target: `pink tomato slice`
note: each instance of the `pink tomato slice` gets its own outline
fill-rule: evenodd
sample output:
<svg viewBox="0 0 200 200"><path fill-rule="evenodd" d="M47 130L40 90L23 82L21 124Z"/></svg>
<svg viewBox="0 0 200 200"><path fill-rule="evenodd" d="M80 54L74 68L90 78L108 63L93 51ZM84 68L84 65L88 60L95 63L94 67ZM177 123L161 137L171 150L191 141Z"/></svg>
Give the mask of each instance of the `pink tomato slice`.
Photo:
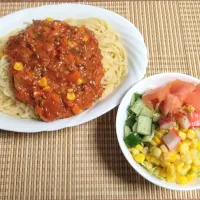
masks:
<svg viewBox="0 0 200 200"><path fill-rule="evenodd" d="M162 87L157 88L146 92L144 94L142 97L142 99L144 103L147 107L151 109L155 107L157 103L158 103L164 100L167 95L169 94L170 90L170 85L168 85L170 84L166 85Z"/></svg>
<svg viewBox="0 0 200 200"><path fill-rule="evenodd" d="M182 101L186 98L188 94L192 93L196 88L194 84L192 83L187 82L180 80L176 80L172 82L171 83L170 93L176 96Z"/></svg>
<svg viewBox="0 0 200 200"><path fill-rule="evenodd" d="M200 111L200 87L197 87L196 91L191 93L185 98L184 103L192 106L198 111Z"/></svg>
<svg viewBox="0 0 200 200"><path fill-rule="evenodd" d="M167 95L167 96L161 104L160 106L160 110L162 114L166 116L167 115L172 112L174 112L178 111L179 107L180 109L182 105L182 103L178 97L174 95L170 94Z"/></svg>

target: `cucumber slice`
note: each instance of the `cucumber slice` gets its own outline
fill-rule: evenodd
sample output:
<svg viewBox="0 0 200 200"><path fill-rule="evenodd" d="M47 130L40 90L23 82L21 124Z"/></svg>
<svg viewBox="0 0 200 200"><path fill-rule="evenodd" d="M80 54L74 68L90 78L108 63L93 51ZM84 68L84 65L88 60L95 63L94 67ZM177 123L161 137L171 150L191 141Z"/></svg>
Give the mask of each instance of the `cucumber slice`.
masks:
<svg viewBox="0 0 200 200"><path fill-rule="evenodd" d="M152 118L155 113L154 111L150 109L145 106L144 106L140 113L140 115L147 116Z"/></svg>
<svg viewBox="0 0 200 200"><path fill-rule="evenodd" d="M134 93L131 99L130 105L133 105L137 100L141 98L141 95L138 93Z"/></svg>
<svg viewBox="0 0 200 200"><path fill-rule="evenodd" d="M162 115L158 113L154 113L153 116L153 122L157 122L161 116Z"/></svg>
<svg viewBox="0 0 200 200"><path fill-rule="evenodd" d="M125 121L125 123L126 125L130 127L131 127L135 124L136 120L132 117L131 117L129 118Z"/></svg>
<svg viewBox="0 0 200 200"><path fill-rule="evenodd" d="M137 133L143 135L151 135L152 124L152 120L151 118L146 116L141 116L141 114L138 118Z"/></svg>
<svg viewBox="0 0 200 200"><path fill-rule="evenodd" d="M137 128L137 123L136 121L132 127L132 131L135 132L136 132Z"/></svg>
<svg viewBox="0 0 200 200"><path fill-rule="evenodd" d="M130 134L124 138L124 141L127 145L131 147L135 147L136 145L141 144L141 140L140 136L136 133L132 133Z"/></svg>
<svg viewBox="0 0 200 200"><path fill-rule="evenodd" d="M126 137L130 134L132 133L131 128L129 126L125 125L124 128L124 137Z"/></svg>
<svg viewBox="0 0 200 200"><path fill-rule="evenodd" d="M135 93L135 100L138 101L136 100L141 99L142 95L138 93Z"/></svg>
<svg viewBox="0 0 200 200"><path fill-rule="evenodd" d="M143 108L144 106L144 105L141 99L139 99L130 107L132 108L130 108L132 112L136 114L138 116Z"/></svg>
<svg viewBox="0 0 200 200"><path fill-rule="evenodd" d="M152 138L154 137L155 131L155 125L152 125L152 131L151 135L144 136L142 139L142 142L151 142Z"/></svg>

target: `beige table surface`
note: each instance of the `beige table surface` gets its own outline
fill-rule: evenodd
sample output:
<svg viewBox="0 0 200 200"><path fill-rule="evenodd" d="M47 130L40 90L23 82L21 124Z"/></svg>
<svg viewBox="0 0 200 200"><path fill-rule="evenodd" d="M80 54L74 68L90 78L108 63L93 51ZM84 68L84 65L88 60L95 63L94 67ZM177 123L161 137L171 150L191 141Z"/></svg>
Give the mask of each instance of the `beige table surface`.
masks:
<svg viewBox="0 0 200 200"><path fill-rule="evenodd" d="M45 133L28 134L24 133L13 133L4 131L0 131L0 200L10 200L14 199L23 200L61 200L76 199L80 200L111 199L115 200L124 199L149 199L153 200L160 199L183 199L185 200L200 199L200 191L180 192L176 192L162 189L150 183L136 173L127 162L123 156L116 139L115 120L117 108L94 120L79 126L58 131ZM143 35L149 51L149 59L148 68L146 76L163 72L180 72L192 75L200 78L200 1L116 1L92 1L83 3L102 7L116 12L133 22ZM18 10L30 7L56 3L52 1L48 2L19 2L0 1L0 15L3 16Z"/></svg>

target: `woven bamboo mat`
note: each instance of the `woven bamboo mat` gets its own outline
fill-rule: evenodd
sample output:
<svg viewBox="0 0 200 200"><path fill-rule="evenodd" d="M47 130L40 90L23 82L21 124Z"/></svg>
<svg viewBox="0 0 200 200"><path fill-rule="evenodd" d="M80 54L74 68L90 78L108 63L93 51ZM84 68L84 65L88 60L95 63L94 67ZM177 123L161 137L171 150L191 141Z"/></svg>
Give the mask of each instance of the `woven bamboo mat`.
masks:
<svg viewBox="0 0 200 200"><path fill-rule="evenodd" d="M200 199L200 191L182 192L176 192L163 189L151 184L136 173L129 165L123 156L119 148L116 137L115 126L116 108L110 112L88 123L73 128L69 128L53 132L34 134L22 134L0 131L0 200L7 200L15 199L22 200L58 200L79 199L84 200L107 199L119 200L120 199L185 199ZM115 11L133 22L143 35L149 50L149 60L147 76L158 73L165 72L180 72L192 75L200 78L200 5L199 1L133 1L122 1L98 2L84 2L105 8ZM2 16L24 8L48 4L40 2L36 3L30 3L26 2L22 3L6 3L0 3L0 15Z"/></svg>

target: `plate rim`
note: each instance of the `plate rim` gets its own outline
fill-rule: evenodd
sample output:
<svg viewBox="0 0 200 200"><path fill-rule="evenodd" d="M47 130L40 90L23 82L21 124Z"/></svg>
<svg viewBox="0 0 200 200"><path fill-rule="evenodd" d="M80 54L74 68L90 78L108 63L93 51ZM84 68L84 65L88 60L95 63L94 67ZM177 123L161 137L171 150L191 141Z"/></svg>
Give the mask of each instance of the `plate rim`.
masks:
<svg viewBox="0 0 200 200"><path fill-rule="evenodd" d="M29 12L27 11L38 9L44 9L52 7L66 6L66 10L68 6L77 7L82 7L80 8L86 7L90 9L94 9L94 8L99 11L103 11L115 18L115 17L119 18L125 22L126 22L126 26L130 27L136 31L139 36L140 41L144 47L146 60L144 60L145 66L142 71L140 77L138 77L138 81L142 79L144 76L146 72L148 61L148 51L142 35L138 29L137 29L133 23L132 23L127 19L119 14L107 9L91 5L82 4L78 3L63 3L53 5L55 4L46 5L35 7L27 8L16 11L0 18L0 22L2 20L9 20L7 19L12 18L16 15L17 15L21 13L25 15ZM55 127L47 126L35 128L32 130L25 128L17 129L14 127L6 127L0 123L0 128L3 130L18 132L25 132L29 133L47 131L54 131L62 129L67 127L71 127L83 124L103 115L114 108L115 107L120 103L120 99L119 102L112 105L108 108L104 109L104 111L99 115L100 114L94 115L92 115L85 120L82 120L82 121L78 123L74 123L73 125L67 126L66 124L62 123L63 124ZM31 121L33 120L14 118L2 113L0 113L0 119L5 117L11 118L14 120L23 120L24 122L25 124L26 120ZM44 125L48 125L48 123L44 122L41 122L46 124ZM55 121L66 120L64 119L59 119L61 120L57 120ZM84 113L88 111L87 109ZM123 83L119 84L122 85ZM118 88L114 89L117 90L117 89Z"/></svg>

